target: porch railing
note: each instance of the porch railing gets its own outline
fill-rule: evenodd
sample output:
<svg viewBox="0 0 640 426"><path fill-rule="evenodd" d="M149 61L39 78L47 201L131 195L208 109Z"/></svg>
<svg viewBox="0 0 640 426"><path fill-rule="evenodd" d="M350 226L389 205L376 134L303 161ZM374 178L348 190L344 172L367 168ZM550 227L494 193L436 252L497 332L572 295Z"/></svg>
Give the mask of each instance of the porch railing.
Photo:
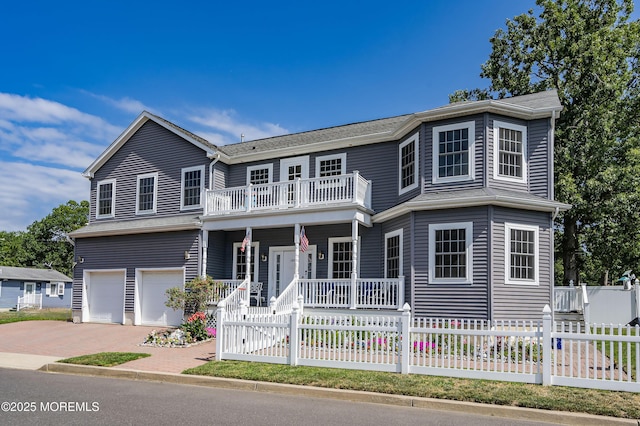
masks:
<svg viewBox="0 0 640 426"><path fill-rule="evenodd" d="M26 294L23 296L19 296L16 308L17 312L21 309L28 308L35 308L42 309L42 293L35 294L34 292L30 294Z"/></svg>
<svg viewBox="0 0 640 426"><path fill-rule="evenodd" d="M298 284L298 290L303 299L304 307L350 308L367 309L400 309L404 303L404 276L395 279L373 278L360 278L355 281L355 306L353 306L353 287L351 279L299 279Z"/></svg>
<svg viewBox="0 0 640 426"><path fill-rule="evenodd" d="M317 206L341 203L352 203L367 208L371 208L371 182L363 178L356 170L354 173L327 177L252 185L214 190L207 190L206 195L206 208L205 215L216 215L265 210L273 210Z"/></svg>
<svg viewBox="0 0 640 426"><path fill-rule="evenodd" d="M269 304L270 311L275 315L282 314L287 314L291 313L295 304L298 300L299 292L297 291L298 287L298 281L294 278L291 282L280 294L277 299L272 299Z"/></svg>
<svg viewBox="0 0 640 426"><path fill-rule="evenodd" d="M242 284L243 280L215 280L222 285L220 286L216 286L211 295L208 302L211 305L215 305L221 300L225 299L228 297Z"/></svg>

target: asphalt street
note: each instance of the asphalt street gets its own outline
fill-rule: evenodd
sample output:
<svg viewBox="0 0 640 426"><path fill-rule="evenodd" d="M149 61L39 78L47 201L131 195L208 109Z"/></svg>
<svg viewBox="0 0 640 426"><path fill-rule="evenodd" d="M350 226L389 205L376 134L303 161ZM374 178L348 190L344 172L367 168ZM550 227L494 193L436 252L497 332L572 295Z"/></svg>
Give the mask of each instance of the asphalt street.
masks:
<svg viewBox="0 0 640 426"><path fill-rule="evenodd" d="M0 425L110 425L117 424L154 425L175 424L248 425L351 425L355 426L388 425L531 425L549 424L502 418L432 410L412 407L403 407L239 390L208 388L196 386L109 378L54 374L39 371L0 369Z"/></svg>

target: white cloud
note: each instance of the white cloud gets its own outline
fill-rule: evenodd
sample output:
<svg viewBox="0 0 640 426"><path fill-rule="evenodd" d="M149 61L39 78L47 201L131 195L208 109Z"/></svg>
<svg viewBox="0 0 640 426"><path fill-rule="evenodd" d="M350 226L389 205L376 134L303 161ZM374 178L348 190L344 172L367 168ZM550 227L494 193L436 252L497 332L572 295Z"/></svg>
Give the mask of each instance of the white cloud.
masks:
<svg viewBox="0 0 640 426"><path fill-rule="evenodd" d="M144 110L148 111L153 112L153 109L145 105L140 101L126 97L115 99L104 95L100 95L92 93L88 91L82 91L90 96L100 100L116 108L125 112L132 113L136 115L140 114Z"/></svg>
<svg viewBox="0 0 640 426"><path fill-rule="evenodd" d="M226 133L228 135L224 137L224 143L216 142L219 144L231 143L240 141L242 135L244 135L244 140L255 140L289 133L289 131L277 124L267 122L255 124L246 123L238 120L236 112L232 110L217 110L210 109L206 110L202 110L195 114L188 117L189 120L200 125ZM204 137L205 132L199 132ZM219 133L214 134L218 136L223 136ZM211 140L209 142L217 143Z"/></svg>
<svg viewBox="0 0 640 426"><path fill-rule="evenodd" d="M21 162L10 162L0 161L0 188L2 188L2 201L0 205L0 230L9 231L26 230L26 227L35 221L40 220L50 213L54 208L71 200L80 201L87 198L89 193L89 182L76 171L42 166Z"/></svg>
<svg viewBox="0 0 640 426"><path fill-rule="evenodd" d="M63 125L64 124L71 125L71 124L91 130L101 137L106 137L115 138L118 134L120 129L110 124L101 118L90 114L84 113L74 108L52 101L40 98L35 98L0 92L0 116L7 121L25 123L39 123Z"/></svg>

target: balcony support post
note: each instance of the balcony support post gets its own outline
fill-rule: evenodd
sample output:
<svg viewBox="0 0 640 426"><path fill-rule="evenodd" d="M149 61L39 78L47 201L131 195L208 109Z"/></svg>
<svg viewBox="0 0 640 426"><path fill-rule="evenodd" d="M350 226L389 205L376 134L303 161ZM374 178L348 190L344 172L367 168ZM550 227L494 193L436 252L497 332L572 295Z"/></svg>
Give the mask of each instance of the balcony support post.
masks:
<svg viewBox="0 0 640 426"><path fill-rule="evenodd" d="M357 271L358 261L358 222L355 218L352 221L352 260L351 283L351 292L350 309L356 309L357 301L357 283L358 275Z"/></svg>

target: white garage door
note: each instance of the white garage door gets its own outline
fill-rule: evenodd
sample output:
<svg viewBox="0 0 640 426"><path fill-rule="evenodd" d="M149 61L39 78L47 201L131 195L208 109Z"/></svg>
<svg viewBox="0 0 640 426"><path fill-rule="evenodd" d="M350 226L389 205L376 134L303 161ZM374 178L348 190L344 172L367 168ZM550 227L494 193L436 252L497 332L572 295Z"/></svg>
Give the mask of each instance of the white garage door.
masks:
<svg viewBox="0 0 640 426"><path fill-rule="evenodd" d="M124 312L124 293L125 277L122 271L116 272L93 272L89 274L89 279L87 283L87 296L90 322L113 323L122 323Z"/></svg>
<svg viewBox="0 0 640 426"><path fill-rule="evenodd" d="M178 287L183 288L184 282L183 270L177 270L175 271L143 271L139 292L140 298L141 320L142 325L179 326L182 321L182 311L176 311L164 305L167 299L166 290L172 287Z"/></svg>

